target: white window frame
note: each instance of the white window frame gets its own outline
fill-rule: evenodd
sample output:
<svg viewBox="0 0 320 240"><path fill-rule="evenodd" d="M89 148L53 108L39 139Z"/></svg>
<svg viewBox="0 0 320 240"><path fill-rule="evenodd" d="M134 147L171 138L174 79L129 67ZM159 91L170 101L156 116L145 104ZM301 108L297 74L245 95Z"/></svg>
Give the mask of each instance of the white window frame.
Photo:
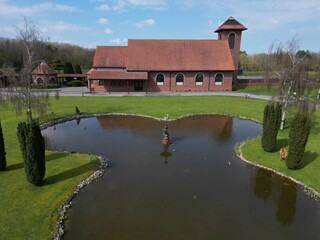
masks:
<svg viewBox="0 0 320 240"><path fill-rule="evenodd" d="M214 77L214 82L216 86L220 86L223 85L224 78L224 74L222 73L216 73ZM222 81L220 82L216 82L216 76L219 74L223 75L222 76Z"/></svg>
<svg viewBox="0 0 320 240"><path fill-rule="evenodd" d="M183 86L184 84L185 79L185 75L184 74L180 72L180 73L177 73L175 77L176 86ZM183 81L181 82L177 82L177 76L180 74L183 76Z"/></svg>
<svg viewBox="0 0 320 240"><path fill-rule="evenodd" d="M157 86L163 86L164 84L165 79L165 75L162 73L158 73L156 76L156 82ZM162 75L163 77L163 82L159 82L157 81L158 75Z"/></svg>

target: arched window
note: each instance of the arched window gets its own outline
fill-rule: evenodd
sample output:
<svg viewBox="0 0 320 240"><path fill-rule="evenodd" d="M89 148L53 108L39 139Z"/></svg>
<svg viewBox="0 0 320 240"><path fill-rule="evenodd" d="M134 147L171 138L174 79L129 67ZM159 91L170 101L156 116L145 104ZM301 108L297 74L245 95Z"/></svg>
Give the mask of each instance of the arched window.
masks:
<svg viewBox="0 0 320 240"><path fill-rule="evenodd" d="M176 85L179 86L180 86L184 84L184 75L181 73L180 73L176 75Z"/></svg>
<svg viewBox="0 0 320 240"><path fill-rule="evenodd" d="M235 39L235 34L234 33L230 33L228 39L230 49L234 49Z"/></svg>
<svg viewBox="0 0 320 240"><path fill-rule="evenodd" d="M215 79L215 85L222 85L223 79L223 75L221 73L217 73L219 74L216 74Z"/></svg>
<svg viewBox="0 0 320 240"><path fill-rule="evenodd" d="M161 86L164 85L164 75L161 73L159 73L158 75L157 73L156 80L157 85Z"/></svg>
<svg viewBox="0 0 320 240"><path fill-rule="evenodd" d="M38 77L36 81L38 85L39 84L43 84L44 82L44 80L40 77Z"/></svg>
<svg viewBox="0 0 320 240"><path fill-rule="evenodd" d="M202 73L198 73L197 75L196 73L195 80L195 84L198 86L203 85L203 83L204 75Z"/></svg>

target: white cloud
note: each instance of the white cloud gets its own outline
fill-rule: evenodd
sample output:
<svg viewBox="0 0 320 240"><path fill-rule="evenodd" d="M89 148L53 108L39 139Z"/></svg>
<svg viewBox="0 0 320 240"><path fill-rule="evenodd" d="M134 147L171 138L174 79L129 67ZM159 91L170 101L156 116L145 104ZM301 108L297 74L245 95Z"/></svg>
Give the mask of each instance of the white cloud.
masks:
<svg viewBox="0 0 320 240"><path fill-rule="evenodd" d="M103 4L95 8L96 10L107 11L111 9L109 5L107 4Z"/></svg>
<svg viewBox="0 0 320 240"><path fill-rule="evenodd" d="M163 10L167 8L167 5L166 0L113 0L111 4L101 4L100 6L96 7L96 10L103 10L107 11L109 10L118 11L125 10L126 7L141 8L146 9L159 10Z"/></svg>
<svg viewBox="0 0 320 240"><path fill-rule="evenodd" d="M268 21L271 23L277 25L275 24L279 24L279 23L276 19L272 18L271 17Z"/></svg>
<svg viewBox="0 0 320 240"><path fill-rule="evenodd" d="M151 19L146 19L148 20L144 20L134 23L134 27L135 26L139 28L142 28L146 26L151 26L155 25L155 20Z"/></svg>
<svg viewBox="0 0 320 240"><path fill-rule="evenodd" d="M140 7L140 6L148 9L161 10L166 8L167 6L167 5L166 1L162 0L127 0L127 1L130 5Z"/></svg>
<svg viewBox="0 0 320 240"><path fill-rule="evenodd" d="M105 25L109 24L109 23L108 19L104 18L100 18L98 21L101 25Z"/></svg>
<svg viewBox="0 0 320 240"><path fill-rule="evenodd" d="M112 44L119 45L123 45L127 44L128 40L125 38L120 39L122 38L114 38L116 39L111 39L108 41Z"/></svg>
<svg viewBox="0 0 320 240"><path fill-rule="evenodd" d="M122 0L119 0L115 1L115 2L113 6L112 5L112 10L116 11L123 10L127 5L126 1Z"/></svg>
<svg viewBox="0 0 320 240"><path fill-rule="evenodd" d="M105 33L109 35L112 34L113 34L113 33L112 29L108 28L107 27L104 31Z"/></svg>
<svg viewBox="0 0 320 240"><path fill-rule="evenodd" d="M25 6L10 5L6 2L4 1L0 1L0 11L3 17L4 15L12 17L19 16L17 17L24 16L33 16L38 14L42 14L48 12L56 11L61 12L72 12L77 11L77 8L73 6L59 4L55 4L51 2L44 2L44 3Z"/></svg>
<svg viewBox="0 0 320 240"><path fill-rule="evenodd" d="M52 33L70 32L78 32L85 31L89 30L89 28L74 24L67 23L62 21L57 21L59 22L53 22L41 23L39 29L40 29L44 32L50 32L48 33L54 32Z"/></svg>
<svg viewBox="0 0 320 240"><path fill-rule="evenodd" d="M73 6L63 5L59 4L55 4L53 9L58 11L65 12L72 12L77 11L77 8Z"/></svg>

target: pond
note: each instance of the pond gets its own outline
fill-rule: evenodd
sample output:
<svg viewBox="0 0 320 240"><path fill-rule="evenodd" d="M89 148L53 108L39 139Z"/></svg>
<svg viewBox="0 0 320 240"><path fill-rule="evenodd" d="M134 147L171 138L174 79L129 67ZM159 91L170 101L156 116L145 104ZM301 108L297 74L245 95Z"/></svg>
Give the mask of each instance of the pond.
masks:
<svg viewBox="0 0 320 240"><path fill-rule="evenodd" d="M106 156L109 160L109 167L104 177L83 189L73 202L73 207L68 211L65 239L143 240L236 239L320 239L320 208L319 204L307 198L302 188L292 181L265 170L253 166L243 162L234 155L234 147L236 143L261 134L261 124L226 116L213 115L189 117L169 122L170 136L172 143L167 149L161 143L164 123L150 118L130 116L108 116L83 119L79 122L73 121L63 123L42 131L47 143L47 149L59 151L72 151L84 153L90 152L94 154Z"/></svg>

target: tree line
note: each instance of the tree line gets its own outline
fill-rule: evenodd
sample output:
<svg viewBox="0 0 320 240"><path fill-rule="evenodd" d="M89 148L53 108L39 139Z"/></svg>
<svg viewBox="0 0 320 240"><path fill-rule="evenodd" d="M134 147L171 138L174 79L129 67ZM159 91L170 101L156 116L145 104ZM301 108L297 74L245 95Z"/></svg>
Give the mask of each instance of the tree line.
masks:
<svg viewBox="0 0 320 240"><path fill-rule="evenodd" d="M253 72L264 71L268 71L269 67L269 65L270 53L249 54L245 51L241 51L240 55L240 59L239 68L245 71ZM311 52L308 50L297 50L296 54L298 58L305 57L305 62L307 71L309 71L320 72L320 52Z"/></svg>
<svg viewBox="0 0 320 240"><path fill-rule="evenodd" d="M89 70L91 68L93 60L95 50L81 47L76 45L69 44L63 43L55 43L43 41L37 41L35 46L36 50L36 56L34 56L34 60L40 61L43 60L50 64L53 68L57 67L63 69L64 63L69 62L74 66L79 65L85 70ZM23 67L24 61L23 57L24 51L24 47L21 43L21 39L16 39L0 38L0 69L9 68L14 68L15 72L20 72Z"/></svg>

